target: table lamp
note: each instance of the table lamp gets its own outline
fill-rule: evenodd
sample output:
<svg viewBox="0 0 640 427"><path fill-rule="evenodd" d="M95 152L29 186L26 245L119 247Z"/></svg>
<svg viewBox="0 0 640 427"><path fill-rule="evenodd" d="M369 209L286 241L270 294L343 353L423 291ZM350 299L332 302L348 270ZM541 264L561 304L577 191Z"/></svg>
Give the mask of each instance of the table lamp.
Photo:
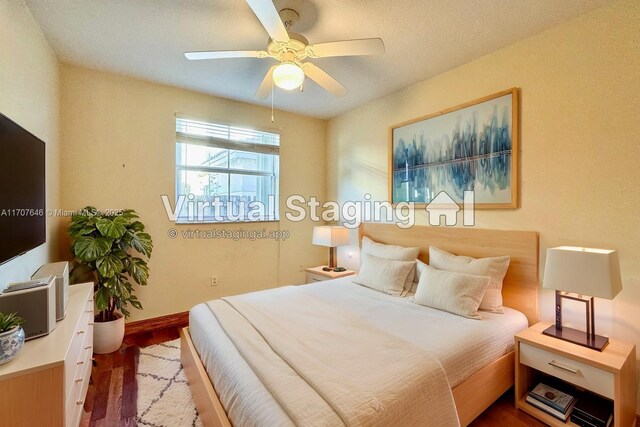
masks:
<svg viewBox="0 0 640 427"><path fill-rule="evenodd" d="M340 226L315 226L313 232L313 238L312 243L315 245L325 246L330 248L330 254L329 269L335 269L337 257L336 252L336 247L350 244L349 237L349 231L347 228Z"/></svg>
<svg viewBox="0 0 640 427"><path fill-rule="evenodd" d="M613 250L564 246L548 249L542 287L556 290L555 324L544 330L544 334L600 351L608 344L608 338L595 334L594 297L612 299L622 290L622 285L617 251ZM562 326L562 302L564 298L585 303L586 310L586 332Z"/></svg>

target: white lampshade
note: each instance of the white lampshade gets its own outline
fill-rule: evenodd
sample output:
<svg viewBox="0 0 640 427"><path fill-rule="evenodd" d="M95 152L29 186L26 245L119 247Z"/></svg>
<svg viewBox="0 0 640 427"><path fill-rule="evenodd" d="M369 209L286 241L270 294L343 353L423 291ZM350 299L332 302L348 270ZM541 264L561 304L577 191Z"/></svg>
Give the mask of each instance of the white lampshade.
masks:
<svg viewBox="0 0 640 427"><path fill-rule="evenodd" d="M610 250L564 246L548 249L542 287L557 290L608 299L612 299L622 290L622 284L617 250Z"/></svg>
<svg viewBox="0 0 640 427"><path fill-rule="evenodd" d="M288 62L284 62L273 70L273 80L275 85L286 90L292 90L301 86L305 79L304 71L296 64Z"/></svg>
<svg viewBox="0 0 640 427"><path fill-rule="evenodd" d="M349 231L347 228L339 226L315 226L313 232L313 244L328 247L334 247L347 245L350 243L349 236Z"/></svg>

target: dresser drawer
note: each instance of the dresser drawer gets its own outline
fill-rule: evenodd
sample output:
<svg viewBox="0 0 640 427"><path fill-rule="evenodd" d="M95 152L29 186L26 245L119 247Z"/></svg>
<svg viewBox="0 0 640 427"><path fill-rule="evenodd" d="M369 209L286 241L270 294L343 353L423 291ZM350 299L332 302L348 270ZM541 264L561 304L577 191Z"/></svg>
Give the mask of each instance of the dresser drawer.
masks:
<svg viewBox="0 0 640 427"><path fill-rule="evenodd" d="M519 355L520 363L578 386L589 390L611 399L614 399L614 374L573 360L522 342L519 342Z"/></svg>
<svg viewBox="0 0 640 427"><path fill-rule="evenodd" d="M74 427L78 426L84 402L90 379L91 368L90 357L83 365L79 365L76 370L73 383L66 404L66 421L65 425L68 427Z"/></svg>
<svg viewBox="0 0 640 427"><path fill-rule="evenodd" d="M77 427L80 421L86 395L91 377L93 354L93 334L94 312L93 299L91 298L87 301L83 311L76 335L82 338L82 341L75 365L75 371L72 379L71 390L67 396L66 409L66 427ZM74 369L71 365L69 371Z"/></svg>
<svg viewBox="0 0 640 427"><path fill-rule="evenodd" d="M65 391L67 399L70 395L71 389L74 384L76 368L80 364L84 364L83 357L88 347L92 349L93 339L92 328L93 320L93 302L87 302L80 316L80 320L73 335L72 341L65 359Z"/></svg>
<svg viewBox="0 0 640 427"><path fill-rule="evenodd" d="M83 406L84 401L80 398L85 380L84 375L85 371L83 366L79 366L76 372L77 377L74 378L69 395L67 396L65 414L65 424L67 427L74 426L74 427L78 425L77 420Z"/></svg>
<svg viewBox="0 0 640 427"><path fill-rule="evenodd" d="M83 342L81 352L88 350L92 350L93 346L93 332L94 318L93 309L86 311L85 316L82 322L82 327L78 329L86 330L84 334L80 334L84 337Z"/></svg>
<svg viewBox="0 0 640 427"><path fill-rule="evenodd" d="M90 379L92 367L92 348L82 350L80 358L75 368L73 379L67 399L66 404L66 425L74 427L78 425Z"/></svg>
<svg viewBox="0 0 640 427"><path fill-rule="evenodd" d="M78 334L81 330L76 329L64 363L65 369L65 396L69 396L69 393L73 384L73 377L76 369L77 363L80 359L83 348L84 339L87 330L83 328L82 333Z"/></svg>

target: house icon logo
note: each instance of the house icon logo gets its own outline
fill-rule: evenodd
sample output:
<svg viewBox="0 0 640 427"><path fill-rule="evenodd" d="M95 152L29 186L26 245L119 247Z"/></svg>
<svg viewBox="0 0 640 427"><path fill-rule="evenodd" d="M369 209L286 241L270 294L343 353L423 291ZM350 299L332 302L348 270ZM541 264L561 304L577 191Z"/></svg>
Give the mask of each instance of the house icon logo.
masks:
<svg viewBox="0 0 640 427"><path fill-rule="evenodd" d="M458 213L461 209L460 205L450 196L444 191L440 191L425 207L429 217L429 223L432 227L441 225L441 220L443 216L445 226L453 226L457 224L457 219ZM474 191L464 191L463 205L464 209L463 216L463 225L470 226L475 224L474 206L475 202Z"/></svg>

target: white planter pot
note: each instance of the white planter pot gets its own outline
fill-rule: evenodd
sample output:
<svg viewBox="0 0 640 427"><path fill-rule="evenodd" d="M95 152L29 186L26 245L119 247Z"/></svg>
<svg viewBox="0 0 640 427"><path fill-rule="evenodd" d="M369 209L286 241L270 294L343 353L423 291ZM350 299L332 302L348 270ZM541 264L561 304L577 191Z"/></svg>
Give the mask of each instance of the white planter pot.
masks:
<svg viewBox="0 0 640 427"><path fill-rule="evenodd" d="M22 348L25 340L25 335L24 331L19 325L10 330L2 333L0 333L0 365L8 362L14 358Z"/></svg>
<svg viewBox="0 0 640 427"><path fill-rule="evenodd" d="M111 353L119 349L123 341L125 328L124 316L122 316L116 320L107 322L94 322L93 338L94 344L93 352L97 354L104 354Z"/></svg>

